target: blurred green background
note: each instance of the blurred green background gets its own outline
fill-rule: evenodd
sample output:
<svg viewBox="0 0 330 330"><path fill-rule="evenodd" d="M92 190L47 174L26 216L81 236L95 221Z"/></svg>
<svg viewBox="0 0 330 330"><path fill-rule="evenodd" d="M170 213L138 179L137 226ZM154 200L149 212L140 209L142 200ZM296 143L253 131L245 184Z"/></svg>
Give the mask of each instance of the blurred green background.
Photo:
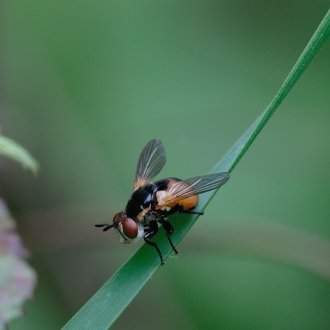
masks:
<svg viewBox="0 0 330 330"><path fill-rule="evenodd" d="M203 1L28 1L16 0L1 3L1 88L0 123L3 134L15 140L29 150L41 163L41 171L37 178L12 161L1 159L0 191L18 222L18 230L31 253L30 263L38 272L39 280L34 299L25 303L26 315L10 323L9 329L59 329L142 244L121 245L113 231L105 233L94 227L94 223L111 221L113 214L123 209L131 193L136 163L143 146L154 137L160 138L165 145L168 161L160 177L173 176L184 178L205 174L233 144L270 102L327 11L329 1ZM330 177L329 173L330 71L328 41L232 174L231 180L222 188L194 227L179 246L179 258L169 258L115 324L112 329L180 329L330 329L330 299L329 254L330 225L329 214Z"/></svg>

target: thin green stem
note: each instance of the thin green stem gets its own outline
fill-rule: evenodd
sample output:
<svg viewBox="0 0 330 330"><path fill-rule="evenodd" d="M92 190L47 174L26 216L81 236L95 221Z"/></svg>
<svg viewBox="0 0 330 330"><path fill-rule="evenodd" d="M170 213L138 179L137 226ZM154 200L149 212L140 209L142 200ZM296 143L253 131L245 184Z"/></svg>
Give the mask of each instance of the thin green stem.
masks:
<svg viewBox="0 0 330 330"><path fill-rule="evenodd" d="M158 255L155 251L145 244L139 250L126 264L121 267L63 328L67 330L72 329L108 329L115 321L147 282L158 268L160 264ZM210 173L233 170L258 135L289 92L315 56L330 34L330 10L324 18L300 57L270 104L242 136L225 155L212 169ZM172 240L176 246L187 233L197 219L197 215L180 215L180 221L175 221L178 216L174 215L171 219L176 224L175 231ZM155 239L165 258L170 254L171 250L163 230ZM213 191L200 195L199 209L204 209L214 196L217 191Z"/></svg>

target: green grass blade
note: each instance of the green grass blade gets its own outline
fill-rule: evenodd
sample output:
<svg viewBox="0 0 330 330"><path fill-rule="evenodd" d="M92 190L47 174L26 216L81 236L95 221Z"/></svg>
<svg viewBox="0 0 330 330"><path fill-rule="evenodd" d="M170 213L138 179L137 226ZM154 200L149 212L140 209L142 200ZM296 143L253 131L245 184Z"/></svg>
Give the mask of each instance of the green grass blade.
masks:
<svg viewBox="0 0 330 330"><path fill-rule="evenodd" d="M72 329L108 329L115 321L160 266L159 258L154 249L145 244L138 250L136 254L113 275L101 288L63 328L67 330ZM268 107L257 119L217 164L212 169L210 173L226 171L232 171L283 100L302 74L328 37L330 33L330 10L323 20L280 89ZM179 215L174 215L171 219L175 225L175 233L173 236L173 244L178 244L187 233L197 219L197 216L184 215L180 215L180 221L176 221ZM165 258L172 252L170 248L163 230L160 230L160 234L155 239ZM200 196L199 209L204 209L213 197L216 191L211 191Z"/></svg>
<svg viewBox="0 0 330 330"><path fill-rule="evenodd" d="M37 174L39 167L38 162L32 157L28 151L14 141L10 139L3 136L0 136L0 155L6 156L16 161L21 163L23 167L28 168L35 174Z"/></svg>

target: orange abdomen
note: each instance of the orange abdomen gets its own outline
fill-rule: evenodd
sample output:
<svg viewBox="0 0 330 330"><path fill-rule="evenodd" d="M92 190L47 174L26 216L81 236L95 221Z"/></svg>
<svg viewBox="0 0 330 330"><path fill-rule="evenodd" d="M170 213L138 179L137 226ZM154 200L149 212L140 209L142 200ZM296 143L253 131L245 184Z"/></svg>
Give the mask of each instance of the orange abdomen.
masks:
<svg viewBox="0 0 330 330"><path fill-rule="evenodd" d="M195 195L188 198L181 200L178 202L173 203L169 203L167 206L171 208L175 206L177 204L181 204L183 207L185 211L193 209L198 203L199 199L198 195Z"/></svg>
<svg viewBox="0 0 330 330"><path fill-rule="evenodd" d="M173 202L173 197L171 193L171 189L173 185L178 183L180 181L180 185L184 185L188 186L188 184L187 184L181 180L176 178L168 178L164 180L169 180L166 190L161 190L157 192L157 195L158 207L156 207L156 210L161 208L165 206L165 207L169 207L171 208L175 206L177 204L181 204L183 207L185 211L193 209L198 203L199 199L198 195L197 194L187 198L183 199L180 199L176 198Z"/></svg>

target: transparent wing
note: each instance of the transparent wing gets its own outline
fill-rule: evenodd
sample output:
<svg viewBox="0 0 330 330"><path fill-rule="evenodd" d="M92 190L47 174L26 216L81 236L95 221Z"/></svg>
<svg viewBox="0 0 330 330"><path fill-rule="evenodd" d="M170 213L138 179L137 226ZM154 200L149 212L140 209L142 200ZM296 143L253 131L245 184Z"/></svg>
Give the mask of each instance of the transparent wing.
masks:
<svg viewBox="0 0 330 330"><path fill-rule="evenodd" d="M221 172L223 173L210 174L203 176L196 177L174 183L170 188L168 192L168 196L162 204L157 204L157 209L164 207L169 204L178 203L182 200L186 198L206 192L212 190L216 189L225 184L229 179L231 175L227 172Z"/></svg>
<svg viewBox="0 0 330 330"><path fill-rule="evenodd" d="M154 139L147 144L142 151L138 161L135 177L134 186L134 191L148 183L153 178L158 174L164 166L166 161L166 153L164 147L162 143L159 139Z"/></svg>

